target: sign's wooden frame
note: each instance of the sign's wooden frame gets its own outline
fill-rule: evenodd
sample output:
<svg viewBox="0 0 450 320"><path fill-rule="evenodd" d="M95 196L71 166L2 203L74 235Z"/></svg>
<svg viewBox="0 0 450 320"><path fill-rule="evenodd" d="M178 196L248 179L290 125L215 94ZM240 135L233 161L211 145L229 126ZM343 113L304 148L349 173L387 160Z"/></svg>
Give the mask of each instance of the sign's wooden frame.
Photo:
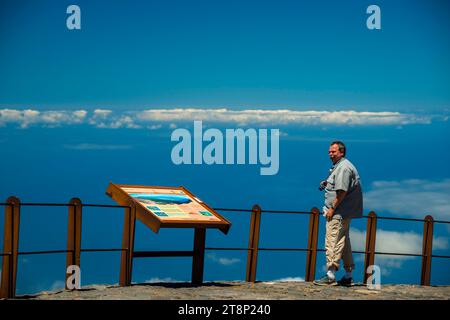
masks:
<svg viewBox="0 0 450 320"><path fill-rule="evenodd" d="M206 228L217 228L225 234L228 233L231 223L202 201L197 198L188 190L182 186L178 187L132 185L114 184L111 181L105 193L120 205L130 207L125 209L125 218L123 232L121 261L120 284L124 286L131 285L133 261L134 258L155 257L174 257L189 256L193 258L192 263L192 283L199 285L203 283L204 258L205 251L206 233ZM192 198L196 202L220 220L218 221L176 220L164 221L157 216L123 190L122 188L162 189L181 190ZM134 251L135 227L135 220L138 219L156 233L162 228L195 228L193 250L189 251Z"/></svg>
<svg viewBox="0 0 450 320"><path fill-rule="evenodd" d="M197 228L201 227L206 228L217 228L225 234L227 234L231 226L230 222L206 204L200 200L188 190L182 186L178 187L151 186L135 185L113 184L111 181L105 193L120 205L128 205L133 201L136 205L136 218L142 222L157 234L160 228ZM211 213L221 221L206 221L184 220L175 220L165 221L154 214L140 203L136 201L121 188L143 188L163 189L180 190L187 194L205 209Z"/></svg>

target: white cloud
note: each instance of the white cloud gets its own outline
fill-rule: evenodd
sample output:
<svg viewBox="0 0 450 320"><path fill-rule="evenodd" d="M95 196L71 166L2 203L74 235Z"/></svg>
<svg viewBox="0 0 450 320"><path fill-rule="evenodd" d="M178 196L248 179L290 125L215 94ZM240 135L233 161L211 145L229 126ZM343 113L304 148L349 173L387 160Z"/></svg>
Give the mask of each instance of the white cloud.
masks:
<svg viewBox="0 0 450 320"><path fill-rule="evenodd" d="M235 264L240 262L241 260L237 258L233 258L229 259L230 258L224 258L222 257L218 259L218 263L226 266Z"/></svg>
<svg viewBox="0 0 450 320"><path fill-rule="evenodd" d="M129 115L121 115L119 116L114 116L102 118L101 121L96 121L98 120L94 117L90 119L90 124L92 124L99 128L117 129L122 128L137 129L142 128L142 126L137 124L133 117Z"/></svg>
<svg viewBox="0 0 450 320"><path fill-rule="evenodd" d="M227 123L234 122L240 124L273 124L284 125L289 124L322 125L326 124L337 125L385 125L412 124L416 123L427 124L431 123L431 116L420 116L412 114L402 114L398 112L360 112L351 110L345 111L298 111L285 109L267 110L254 109L248 110L230 110L225 108L217 109L175 108L177 109L154 109L141 111L136 113L136 120L144 122L151 121L164 122L200 120L212 122Z"/></svg>
<svg viewBox="0 0 450 320"><path fill-rule="evenodd" d="M207 256L208 258L217 263L225 266L229 266L240 262L241 260L237 258L231 258L217 257L215 253L209 253Z"/></svg>
<svg viewBox="0 0 450 320"><path fill-rule="evenodd" d="M364 206L369 209L377 212L381 215L385 211L401 216L409 216L423 219L427 214L432 215L435 220L450 220L450 179L446 179L437 181L413 179L398 181L377 181L373 182L369 191L364 194Z"/></svg>
<svg viewBox="0 0 450 320"><path fill-rule="evenodd" d="M151 125L147 127L148 129L153 130L157 130L163 127L161 126L163 125L159 125L160 124L156 125Z"/></svg>
<svg viewBox="0 0 450 320"><path fill-rule="evenodd" d="M88 112L84 110L70 111L40 111L28 109L24 110L4 109L0 109L0 125L4 125L10 123L18 124L22 128L26 128L33 124L37 124L50 127L59 126L65 124L79 124L83 122Z"/></svg>
<svg viewBox="0 0 450 320"><path fill-rule="evenodd" d="M422 243L423 237L422 235L411 231L405 232L388 231L386 230L378 229L376 233L376 246L375 250L378 252L414 254L422 254ZM390 255L385 255L377 254L375 257L375 263L380 266L383 275L389 275L392 269L400 269L405 261L413 259L415 257ZM362 231L351 227L350 232L350 237L353 251L365 251L366 231ZM445 250L449 248L449 242L447 237L435 237L433 240L433 250ZM361 260L364 256L358 256Z"/></svg>
<svg viewBox="0 0 450 320"><path fill-rule="evenodd" d="M273 282L303 282L305 281L304 278L298 277L286 277L284 278L273 280Z"/></svg>
<svg viewBox="0 0 450 320"><path fill-rule="evenodd" d="M112 110L102 109L95 109L92 116L89 118L88 123L97 127L105 127L107 126L106 121L110 122L109 121L108 119L112 113Z"/></svg>
<svg viewBox="0 0 450 320"><path fill-rule="evenodd" d="M79 110L74 112L73 111L73 116L74 116L76 120L74 121L81 121L86 117L87 113L87 111L83 110Z"/></svg>
<svg viewBox="0 0 450 320"><path fill-rule="evenodd" d="M94 117L103 118L104 118L111 114L112 112L112 110L104 109L95 109L94 112Z"/></svg>
<svg viewBox="0 0 450 320"><path fill-rule="evenodd" d="M184 122L196 120L201 120L216 123L234 123L240 125L252 124L257 125L305 125L309 126L326 125L397 125L420 124L430 124L434 116L426 115L407 114L396 112L363 112L351 110L337 111L299 111L284 109L264 110L260 109L232 110L225 108L216 109L194 108L176 108L172 109L152 109L140 111L125 111L116 113L108 109L95 109L88 119L88 112L84 110L70 111L49 111L0 109L0 125L11 123L19 124L23 129L33 124L38 124L46 126L54 126L66 124L78 124L87 123L99 128L139 128L168 123L170 128L174 128L178 122Z"/></svg>
<svg viewBox="0 0 450 320"><path fill-rule="evenodd" d="M173 279L173 278L168 277L164 278L154 277L148 280L145 280L144 283L172 283L181 282L183 281Z"/></svg>

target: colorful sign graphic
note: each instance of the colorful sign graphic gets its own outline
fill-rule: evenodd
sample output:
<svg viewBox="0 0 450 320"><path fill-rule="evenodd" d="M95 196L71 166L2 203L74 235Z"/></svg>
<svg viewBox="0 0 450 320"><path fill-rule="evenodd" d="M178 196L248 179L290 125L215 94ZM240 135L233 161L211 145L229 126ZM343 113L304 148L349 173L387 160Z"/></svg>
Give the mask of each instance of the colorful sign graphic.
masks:
<svg viewBox="0 0 450 320"><path fill-rule="evenodd" d="M199 222L206 221L216 222L223 221L201 205L201 200L188 194L184 191L176 188L171 189L167 188L141 187L121 187L122 190L156 216L163 221L180 220L198 221Z"/></svg>

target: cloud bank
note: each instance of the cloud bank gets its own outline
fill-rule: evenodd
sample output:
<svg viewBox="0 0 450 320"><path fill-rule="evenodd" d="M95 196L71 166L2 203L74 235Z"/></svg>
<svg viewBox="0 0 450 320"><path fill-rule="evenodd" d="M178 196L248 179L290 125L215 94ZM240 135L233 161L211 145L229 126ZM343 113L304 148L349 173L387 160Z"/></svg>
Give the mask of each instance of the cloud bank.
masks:
<svg viewBox="0 0 450 320"><path fill-rule="evenodd" d="M0 109L0 126L11 123L14 124L18 124L22 128L26 128L32 125L39 125L49 127L54 127L63 125L84 124L88 112L84 110L70 111L40 111L28 109L26 110L4 109Z"/></svg>
<svg viewBox="0 0 450 320"><path fill-rule="evenodd" d="M376 246L375 250L378 252L414 254L422 254L422 235L411 231L403 232L390 231L379 229L376 235ZM389 275L392 271L392 269L399 269L403 267L403 262L414 259L415 257L386 255L377 254L375 257L375 263L380 266L383 275ZM350 235L353 251L365 251L366 230L361 231L355 228L350 228ZM449 248L448 238L444 237L433 237L433 250L445 250ZM363 259L362 255L357 258Z"/></svg>
<svg viewBox="0 0 450 320"><path fill-rule="evenodd" d="M305 281L304 278L300 277L286 277L284 278L273 280L273 282L303 282Z"/></svg>
<svg viewBox="0 0 450 320"><path fill-rule="evenodd" d="M232 258L218 257L215 253L211 253L207 255L207 258L213 261L214 262L224 266L230 266L235 264L240 263L241 260L237 258Z"/></svg>
<svg viewBox="0 0 450 320"><path fill-rule="evenodd" d="M432 215L435 220L450 220L450 179L445 179L437 181L416 179L409 179L398 181L376 181L371 184L371 189L364 194L364 206L375 211L381 215L384 211L401 216L409 216L422 219L428 214Z"/></svg>
<svg viewBox="0 0 450 320"><path fill-rule="evenodd" d="M154 277L150 279L144 281L144 283L173 283L182 282L184 281L174 279L169 277L162 278L156 277Z"/></svg>
<svg viewBox="0 0 450 320"><path fill-rule="evenodd" d="M99 128L108 128L112 129L125 128L137 129L142 128L153 129L160 129L162 124L166 124L170 127L175 127L176 123L200 120L215 123L234 123L240 125L303 125L308 126L331 125L339 126L346 125L358 126L367 125L394 125L431 124L433 116L427 115L406 114L397 112L364 112L351 110L341 111L298 111L285 109L263 110L259 109L231 110L226 108L216 109L192 108L175 108L173 109L152 109L137 111L114 112L108 109L96 109L92 111L81 110L71 111L41 111L29 109L24 110L8 109L0 109L0 125L15 124L22 128L27 128L33 125L48 127L67 125L87 124Z"/></svg>

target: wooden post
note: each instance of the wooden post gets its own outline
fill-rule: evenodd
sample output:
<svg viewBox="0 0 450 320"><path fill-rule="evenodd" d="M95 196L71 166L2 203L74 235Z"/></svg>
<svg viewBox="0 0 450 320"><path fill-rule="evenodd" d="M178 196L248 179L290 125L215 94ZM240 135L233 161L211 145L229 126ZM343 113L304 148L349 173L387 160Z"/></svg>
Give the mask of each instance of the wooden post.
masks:
<svg viewBox="0 0 450 320"><path fill-rule="evenodd" d="M316 262L317 250L318 237L319 217L319 209L315 207L311 209L309 225L307 252L306 262L305 277L305 281L309 282L314 281L315 277Z"/></svg>
<svg viewBox="0 0 450 320"><path fill-rule="evenodd" d="M366 246L365 253L364 270L363 283L366 284L369 276L366 271L368 267L374 264L375 258L376 231L377 225L377 216L375 212L371 211L368 218L366 232Z"/></svg>
<svg viewBox="0 0 450 320"><path fill-rule="evenodd" d="M205 248L206 232L206 228L195 228L194 239L193 261L192 268L192 283L196 285L200 285L203 283L204 261Z"/></svg>
<svg viewBox="0 0 450 320"><path fill-rule="evenodd" d="M69 203L68 210L68 228L67 249L68 251L66 255L66 281L65 286L66 290L69 289L67 285L67 281L71 274L68 274L67 271L69 266L74 265L80 267L81 249L81 240L82 218L82 204L80 198L72 198Z"/></svg>
<svg viewBox="0 0 450 320"><path fill-rule="evenodd" d="M430 286L431 270L432 249L433 235L433 229L434 219L430 214L425 217L424 227L423 240L422 258L421 281L421 286Z"/></svg>
<svg viewBox="0 0 450 320"><path fill-rule="evenodd" d="M0 298L14 298L16 289L17 265L19 238L20 214L20 200L16 197L13 196L8 198L6 202L8 203L5 207L3 253L8 255L3 256L0 294Z"/></svg>
<svg viewBox="0 0 450 320"><path fill-rule="evenodd" d="M255 282L256 280L257 263L258 251L259 237L260 229L261 213L261 209L259 205L253 205L250 223L249 241L248 248L247 266L246 271L246 282Z"/></svg>
<svg viewBox="0 0 450 320"><path fill-rule="evenodd" d="M121 264L120 269L120 277L119 282L120 286L130 286L132 279L133 254L134 250L135 230L136 216L136 207L134 202L130 202L129 207L124 209L125 214L124 217L123 233L122 242Z"/></svg>

